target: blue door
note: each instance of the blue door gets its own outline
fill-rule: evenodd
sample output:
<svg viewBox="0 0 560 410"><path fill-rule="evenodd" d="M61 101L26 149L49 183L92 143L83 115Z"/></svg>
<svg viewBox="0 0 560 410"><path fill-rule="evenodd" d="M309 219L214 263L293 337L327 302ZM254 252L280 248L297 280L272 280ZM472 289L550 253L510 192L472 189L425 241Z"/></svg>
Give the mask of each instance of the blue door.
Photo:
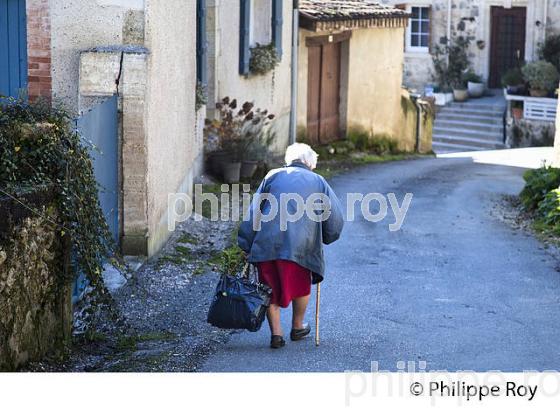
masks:
<svg viewBox="0 0 560 410"><path fill-rule="evenodd" d="M17 97L22 96L21 91L27 88L27 52L26 21L25 0L0 0L0 95L6 96Z"/></svg>
<svg viewBox="0 0 560 410"><path fill-rule="evenodd" d="M119 188L118 183L118 169L119 165L118 146L118 99L116 95L97 105L89 111L81 115L77 120L77 129L86 145L91 147L90 154L92 159L95 176L98 184L99 194L98 198L108 226L114 241L118 246L119 238L118 197ZM80 299L88 284L84 274L80 272L74 284L73 297L74 304Z"/></svg>

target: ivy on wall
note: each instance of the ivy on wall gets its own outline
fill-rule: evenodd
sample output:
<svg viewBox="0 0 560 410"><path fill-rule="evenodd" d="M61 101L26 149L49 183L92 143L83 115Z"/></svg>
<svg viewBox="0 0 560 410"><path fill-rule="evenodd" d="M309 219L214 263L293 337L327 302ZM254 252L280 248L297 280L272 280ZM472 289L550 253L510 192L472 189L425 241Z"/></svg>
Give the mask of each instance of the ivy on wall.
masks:
<svg viewBox="0 0 560 410"><path fill-rule="evenodd" d="M113 253L114 248L110 234L98 200L98 188L93 169L88 147L73 128L70 116L63 110L53 108L44 102L29 104L21 100L3 99L0 103L0 193L18 201L56 227L59 235L69 238L74 255L72 272L83 272L99 295L106 295L101 278L103 258ZM58 218L53 219L20 198L22 193L44 189L45 186L52 191ZM67 281L72 278L60 278Z"/></svg>

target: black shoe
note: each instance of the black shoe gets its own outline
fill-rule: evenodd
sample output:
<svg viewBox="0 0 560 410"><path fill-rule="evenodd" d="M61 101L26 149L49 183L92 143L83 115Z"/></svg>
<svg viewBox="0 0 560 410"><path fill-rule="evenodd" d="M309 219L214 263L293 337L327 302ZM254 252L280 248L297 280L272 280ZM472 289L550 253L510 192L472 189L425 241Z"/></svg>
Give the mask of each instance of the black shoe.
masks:
<svg viewBox="0 0 560 410"><path fill-rule="evenodd" d="M274 349L277 349L285 346L286 343L282 336L274 335L272 335L271 338L270 347Z"/></svg>
<svg viewBox="0 0 560 410"><path fill-rule="evenodd" d="M310 333L311 329L310 325L306 323L302 329L292 329L290 333L290 337L292 341L297 341L302 339L308 335Z"/></svg>

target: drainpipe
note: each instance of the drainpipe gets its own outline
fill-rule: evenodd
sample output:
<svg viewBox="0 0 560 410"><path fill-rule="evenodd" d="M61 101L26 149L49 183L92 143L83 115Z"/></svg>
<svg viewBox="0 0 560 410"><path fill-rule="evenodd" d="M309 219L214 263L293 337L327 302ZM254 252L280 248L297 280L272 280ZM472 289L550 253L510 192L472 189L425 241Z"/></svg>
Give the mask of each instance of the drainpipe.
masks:
<svg viewBox="0 0 560 410"><path fill-rule="evenodd" d="M292 144L296 142L297 126L297 114L298 80L298 46L299 24L299 0L293 0L292 31L292 52L291 56L292 60L291 69L291 105L290 122L289 143Z"/></svg>
<svg viewBox="0 0 560 410"><path fill-rule="evenodd" d="M418 153L420 152L420 145L421 123L421 108L418 100L422 96L419 94L410 94L410 97L416 108L416 124L415 147L415 152Z"/></svg>

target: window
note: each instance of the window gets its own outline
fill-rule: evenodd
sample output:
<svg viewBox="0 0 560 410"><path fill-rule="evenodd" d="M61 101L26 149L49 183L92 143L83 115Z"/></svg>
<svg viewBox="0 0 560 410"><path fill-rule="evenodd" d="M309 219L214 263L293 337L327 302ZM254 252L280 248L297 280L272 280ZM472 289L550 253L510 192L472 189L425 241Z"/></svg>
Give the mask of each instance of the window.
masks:
<svg viewBox="0 0 560 410"><path fill-rule="evenodd" d="M249 75L250 47L258 44L267 44L272 42L275 46L280 59L282 55L283 5L283 0L240 0L240 10L239 73L243 75Z"/></svg>
<svg viewBox="0 0 560 410"><path fill-rule="evenodd" d="M407 31L407 51L418 52L428 52L430 43L430 7L414 6L410 8L411 16Z"/></svg>

